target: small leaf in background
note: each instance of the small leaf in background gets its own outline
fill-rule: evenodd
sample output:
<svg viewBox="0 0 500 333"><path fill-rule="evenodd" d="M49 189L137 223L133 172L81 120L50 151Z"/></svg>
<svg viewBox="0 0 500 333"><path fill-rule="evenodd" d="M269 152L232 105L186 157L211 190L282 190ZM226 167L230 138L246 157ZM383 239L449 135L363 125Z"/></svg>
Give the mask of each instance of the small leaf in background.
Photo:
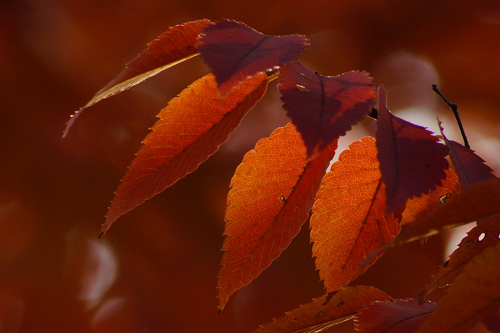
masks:
<svg viewBox="0 0 500 333"><path fill-rule="evenodd" d="M461 191L461 186L458 178L455 172L449 168L444 171L446 175L442 182L443 183L428 193L421 196L410 199L406 202L405 208L402 216L401 225L412 224L427 217L435 210L444 205L449 198L454 197Z"/></svg>
<svg viewBox="0 0 500 333"><path fill-rule="evenodd" d="M294 125L290 123L284 127L276 129L268 138L260 140L252 150L246 154L242 162L238 167L231 181L231 188L228 195L228 206L226 212L226 225L224 233L227 237L222 248L225 252L221 263L218 284L220 304L219 308L223 309L230 295L253 280L276 259L298 233L302 224L307 220L316 192L337 147L337 141L332 142L315 160L308 160L304 144Z"/></svg>
<svg viewBox="0 0 500 333"><path fill-rule="evenodd" d="M308 155L313 156L321 151L333 140L345 134L355 124L369 114L375 103L376 94L370 76L364 72L354 71L331 77L325 76L312 72L299 62L295 61L282 67L280 71L280 83L279 88L284 108L302 136L307 148Z"/></svg>
<svg viewBox="0 0 500 333"><path fill-rule="evenodd" d="M444 170L448 168L448 163L445 157L448 153L445 146L437 142L437 138L429 131L424 128L411 123L395 116L386 107L386 90L380 86L379 93L379 107L376 133L378 156L382 178L386 186L387 202L387 214L403 206L408 199L418 197L439 186L445 177Z"/></svg>
<svg viewBox="0 0 500 333"><path fill-rule="evenodd" d="M431 282L425 288L420 295L421 301L431 292L439 288L445 287L452 283L456 277L463 269L470 260L487 248L495 246L500 242L500 215L496 215L482 220L483 222L468 232L466 237L463 238L455 251L450 255L449 259L439 270L433 277Z"/></svg>
<svg viewBox="0 0 500 333"><path fill-rule="evenodd" d="M443 128L441 126L441 122L438 123L447 148L449 149L449 154L455 169L459 177L462 186L466 189L475 184L490 179L495 178L490 167L483 163L486 162L472 150L457 142L447 139L443 132Z"/></svg>
<svg viewBox="0 0 500 333"><path fill-rule="evenodd" d="M287 62L296 58L303 52L308 45L308 39L301 35L275 36L265 35L240 22L228 20L223 20L210 25L206 28L200 36L197 48L208 66L212 69L218 83L218 87L222 96L226 95L239 82L246 78L259 72L265 72L269 70L273 70Z"/></svg>
<svg viewBox="0 0 500 333"><path fill-rule="evenodd" d="M481 320L491 312L497 309L500 301L500 243L495 246L488 248L471 260L457 277L455 281L447 290L447 294L437 302L438 307L420 327L419 332L465 332Z"/></svg>
<svg viewBox="0 0 500 333"><path fill-rule="evenodd" d="M241 83L230 95L223 99L219 98L214 76L210 74L196 81L182 92L179 96L171 100L168 106L160 112L158 120L144 141L142 147L122 180L106 216L106 220L101 230L103 235L118 217L131 210L193 171L210 156L216 152L219 146L227 139L229 134L237 127L244 116L265 93L267 86L267 76L261 73Z"/></svg>
<svg viewBox="0 0 500 333"><path fill-rule="evenodd" d="M374 333L381 333L385 332L398 333L407 333L416 332L418 328L428 317L431 312L436 308L436 304L428 301L421 304L417 300L413 299L402 300L398 300L383 302L376 302L361 310L355 317L355 323L356 331Z"/></svg>
<svg viewBox="0 0 500 333"><path fill-rule="evenodd" d="M67 124L62 137L66 136L71 126L83 110L107 98L127 90L162 71L190 58L198 54L195 46L198 36L203 28L211 22L205 18L204 20L194 21L172 27L152 42L148 44L148 48L141 53L134 59L126 64L126 68L116 77L105 86L84 106L73 115Z"/></svg>
<svg viewBox="0 0 500 333"><path fill-rule="evenodd" d="M335 292L361 274L384 253L380 252L375 256L371 257L368 263L364 262L365 257L375 250L390 242L400 231L399 218L395 218L392 214L386 215L386 200L384 188L379 169L375 139L368 136L359 141L353 142L348 149L341 153L338 161L333 164L330 172L326 174L318 191L310 222L311 228L311 241L314 242L313 249L313 255L316 259L316 266L328 292Z"/></svg>
<svg viewBox="0 0 500 333"><path fill-rule="evenodd" d="M471 186L468 190L464 190L458 194L447 199L445 205L438 208L427 217L419 221L410 225L404 225L401 232L398 236L390 245L391 246L417 240L437 233L441 230L455 227L486 218L500 214L500 178L496 178Z"/></svg>
<svg viewBox="0 0 500 333"><path fill-rule="evenodd" d="M307 333L320 332L348 320L352 319L356 313L373 302L380 301L392 301L391 297L374 287L370 286L350 286L341 289L333 296L327 295L314 299L312 303L305 304L294 310L288 312L282 317L275 319L254 332L255 333L281 333L296 332Z"/></svg>

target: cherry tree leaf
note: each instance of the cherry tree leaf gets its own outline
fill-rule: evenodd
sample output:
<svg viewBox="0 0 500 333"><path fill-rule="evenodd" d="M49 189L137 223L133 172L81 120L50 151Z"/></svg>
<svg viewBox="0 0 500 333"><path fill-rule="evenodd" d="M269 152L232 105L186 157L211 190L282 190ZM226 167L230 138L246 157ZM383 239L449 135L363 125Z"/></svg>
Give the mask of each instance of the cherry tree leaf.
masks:
<svg viewBox="0 0 500 333"><path fill-rule="evenodd" d="M315 160L308 160L304 144L294 125L290 123L284 127L276 129L270 137L259 141L253 150L247 153L232 178L226 214L225 240L222 249L224 253L218 278L218 284L220 304L219 308L223 309L230 295L253 280L278 257L300 230L301 226L307 219L321 180L335 152L337 141L332 142Z"/></svg>
<svg viewBox="0 0 500 333"><path fill-rule="evenodd" d="M366 72L353 71L332 77L324 76L314 73L298 62L294 61L282 67L280 71L280 82L279 89L282 95L283 107L300 132L307 147L308 155L313 156L322 150L333 140L345 134L355 124L369 114L375 103L376 94L370 77Z"/></svg>
<svg viewBox="0 0 500 333"><path fill-rule="evenodd" d="M455 196L461 191L461 186L458 177L454 171L450 169L443 170L446 175L442 182L442 184L424 195L410 199L406 203L404 211L402 216L401 225L405 225L414 223L424 219L428 216L435 210L443 206L450 197Z"/></svg>
<svg viewBox="0 0 500 333"><path fill-rule="evenodd" d="M394 333L409 333L417 331L419 326L424 322L436 307L436 304L428 301L421 304L416 300L412 299L404 300L398 299L398 300L383 302L375 302L360 311L355 317L355 323L356 331L375 333L389 332Z"/></svg>
<svg viewBox="0 0 500 333"><path fill-rule="evenodd" d="M178 96L170 101L168 106L159 113L160 120L152 127L152 131L145 139L142 147L122 180L106 216L106 220L101 230L103 235L118 217L131 210L193 171L210 156L215 153L231 132L237 127L244 116L260 99L266 91L268 80L266 74L260 73L248 79L238 86L233 92L223 99L219 98L214 76L210 74L196 81Z"/></svg>
<svg viewBox="0 0 500 333"><path fill-rule="evenodd" d="M404 225L402 231L398 236L389 246L393 246L417 240L435 234L444 229L455 227L486 218L500 214L500 178L496 178L476 184L454 196L446 200L446 204L438 208L428 216L408 226Z"/></svg>
<svg viewBox="0 0 500 333"><path fill-rule="evenodd" d="M98 92L94 96L90 101L76 112L67 124L64 132L63 137L67 135L68 131L82 111L107 98L127 90L164 70L174 66L181 62L191 58L198 54L196 47L197 39L200 33L211 21L205 19L203 20L193 21L172 27L152 42L148 44L148 48L127 64L125 69Z"/></svg>
<svg viewBox="0 0 500 333"><path fill-rule="evenodd" d="M258 72L273 70L287 62L296 58L303 52L308 45L307 37L300 35L276 36L265 35L240 22L224 20L208 26L201 35L197 47L205 61L212 70L218 83L218 87L222 96L226 95L240 81Z"/></svg>
<svg viewBox="0 0 500 333"><path fill-rule="evenodd" d="M463 238L455 251L451 254L449 259L439 270L433 277L431 282L425 288L420 295L420 300L422 300L431 292L435 290L449 285L455 280L456 276L460 274L468 262L487 248L495 246L500 242L500 215L496 215L485 219L477 226L468 232L467 236Z"/></svg>
<svg viewBox="0 0 500 333"><path fill-rule="evenodd" d="M350 145L348 149L341 153L338 161L333 164L330 172L326 174L318 191L310 222L311 228L311 241L314 242L312 255L316 257L316 266L328 292L333 292L339 289L361 274L384 253L380 252L375 256L371 257L368 263L364 262L365 257L373 251L390 242L400 232L399 217L394 218L394 214L386 215L386 198L378 162L375 140L369 137L365 137L360 141L356 141Z"/></svg>
<svg viewBox="0 0 500 333"><path fill-rule="evenodd" d="M439 186L445 177L444 170L448 168L448 163L445 158L448 152L445 146L437 142L437 138L424 128L413 124L395 116L386 107L386 90L380 86L379 93L379 105L376 135L378 154L383 181L386 185L387 205L387 214L403 206L408 199L418 197Z"/></svg>
<svg viewBox="0 0 500 333"><path fill-rule="evenodd" d="M500 243L495 246L488 248L471 260L456 279L454 284L447 289L447 294L437 302L438 307L420 327L419 332L465 332L472 327L492 311L496 309L500 303L500 255Z"/></svg>
<svg viewBox="0 0 500 333"><path fill-rule="evenodd" d="M370 286L350 286L341 289L334 295L325 295L315 299L310 303L302 305L298 308L288 312L282 317L273 320L273 322L263 325L253 333L283 333L296 332L307 333L320 332L348 320L352 319L356 313L373 302L378 301L391 301L391 297L374 287Z"/></svg>

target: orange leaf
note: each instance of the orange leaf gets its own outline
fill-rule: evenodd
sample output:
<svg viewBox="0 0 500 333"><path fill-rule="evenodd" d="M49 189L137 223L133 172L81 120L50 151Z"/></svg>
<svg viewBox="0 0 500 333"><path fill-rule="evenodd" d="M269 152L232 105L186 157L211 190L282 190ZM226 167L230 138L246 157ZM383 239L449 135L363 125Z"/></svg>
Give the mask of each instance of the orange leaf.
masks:
<svg viewBox="0 0 500 333"><path fill-rule="evenodd" d="M440 207L424 219L412 224L409 228L404 227L400 234L390 245L392 246L417 240L435 234L444 229L455 227L500 213L500 179L496 178L473 185L455 196L451 196L446 202L445 206Z"/></svg>
<svg viewBox="0 0 500 333"><path fill-rule="evenodd" d="M231 189L228 195L228 205L226 213L225 241L222 250L226 251L222 259L218 282L220 309L224 307L230 295L254 279L278 257L300 230L301 225L307 220L317 189L337 146L336 139L325 151L312 161L308 160L305 146L300 135L293 124L289 123L286 127L276 129L269 138L260 140L252 151L248 152L237 169L231 183Z"/></svg>
<svg viewBox="0 0 500 333"><path fill-rule="evenodd" d="M262 326L253 333L275 333L296 332L309 333L322 331L348 320L352 319L357 312L374 301L390 301L391 297L374 287L368 286L352 286L343 288L332 297L325 295L319 298L314 299L312 303L305 304L294 310L287 312L285 316L276 319L272 322Z"/></svg>
<svg viewBox="0 0 500 333"><path fill-rule="evenodd" d="M369 263L363 263L364 258L374 250L390 242L400 231L399 218L395 218L393 214L386 216L385 212L386 206L385 187L382 182L377 157L377 151L374 138L366 137L359 141L354 142L339 157L339 161L333 164L331 170L324 178L317 194L317 199L313 207L313 214L311 218L311 241L314 242L312 255L316 257L316 266L328 292L334 292L361 274L383 254L382 252L371 258Z"/></svg>
<svg viewBox="0 0 500 333"><path fill-rule="evenodd" d="M194 21L172 27L152 42L148 44L148 48L141 53L134 59L126 64L126 68L116 77L105 86L84 106L75 113L67 124L63 134L65 137L73 123L83 110L107 98L127 90L164 70L174 66L181 62L191 58L198 54L195 46L197 42L198 34L211 22L205 18L204 20Z"/></svg>
<svg viewBox="0 0 500 333"><path fill-rule="evenodd" d="M178 96L170 101L168 106L159 113L160 120L152 127L152 131L146 138L134 161L125 175L106 216L106 220L102 228L103 235L118 217L131 210L193 171L210 156L216 152L219 146L238 125L243 117L265 93L267 86L267 75L259 74L246 80L224 99L220 99L217 90L217 85L213 75L209 74L195 82Z"/></svg>
<svg viewBox="0 0 500 333"><path fill-rule="evenodd" d="M446 295L437 303L438 307L420 327L419 332L465 332L493 310L497 308L500 303L500 243L494 247L488 248L471 260L466 266L463 271L456 279L455 283L449 287Z"/></svg>
<svg viewBox="0 0 500 333"><path fill-rule="evenodd" d="M364 332L377 333L389 332L394 333L408 333L416 331L421 323L426 320L432 311L436 308L436 304L431 302L427 302L420 304L417 300L411 299L406 300L397 300L385 302L376 302L363 309L355 318L356 331Z"/></svg>
<svg viewBox="0 0 500 333"><path fill-rule="evenodd" d="M438 186L433 190L426 194L420 197L416 197L407 201L405 207L402 217L401 223L402 225L411 224L423 219L431 214L435 210L444 205L449 198L457 195L461 189L459 179L455 173L450 169L444 170L446 177L442 180L442 184Z"/></svg>
<svg viewBox="0 0 500 333"><path fill-rule="evenodd" d="M433 277L432 281L425 288L419 296L422 301L429 293L438 288L445 287L454 281L456 277L463 269L470 260L489 247L496 246L500 241L500 216L496 215L485 219L477 226L468 232L467 236L463 238L457 248L450 256L450 258Z"/></svg>

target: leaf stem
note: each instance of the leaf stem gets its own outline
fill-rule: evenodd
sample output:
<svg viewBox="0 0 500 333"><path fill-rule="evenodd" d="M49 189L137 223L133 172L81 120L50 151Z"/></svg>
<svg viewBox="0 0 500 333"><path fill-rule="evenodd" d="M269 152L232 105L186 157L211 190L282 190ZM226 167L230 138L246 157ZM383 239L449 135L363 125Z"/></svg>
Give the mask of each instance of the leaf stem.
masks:
<svg viewBox="0 0 500 333"><path fill-rule="evenodd" d="M433 91L435 91L442 99L453 112L454 114L459 127L464 141L464 145L468 148L470 148L461 120L458 112L458 108L456 104L449 102L442 94L438 89L436 84L433 84L432 87Z"/></svg>

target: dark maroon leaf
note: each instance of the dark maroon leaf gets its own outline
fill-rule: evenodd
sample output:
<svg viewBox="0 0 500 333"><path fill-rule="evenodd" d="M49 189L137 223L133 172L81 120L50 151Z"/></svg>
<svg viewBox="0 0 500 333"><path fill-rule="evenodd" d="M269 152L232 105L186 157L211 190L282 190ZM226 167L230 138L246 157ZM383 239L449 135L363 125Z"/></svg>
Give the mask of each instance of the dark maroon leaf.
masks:
<svg viewBox="0 0 500 333"><path fill-rule="evenodd" d="M265 35L251 28L243 23L230 20L224 20L208 26L200 36L197 48L205 61L212 70L218 83L218 88L221 95L227 95L237 83L256 73L272 70L297 57L304 51L308 44L307 37L300 35L276 36Z"/></svg>
<svg viewBox="0 0 500 333"><path fill-rule="evenodd" d="M448 168L448 163L445 158L448 152L445 146L437 142L437 138L430 131L395 116L386 107L386 90L380 86L379 93L379 105L376 135L376 143L378 151L378 157L383 180L386 185L387 205L387 213L390 213L403 206L408 199L421 196L441 184L441 180L446 177L444 170Z"/></svg>
<svg viewBox="0 0 500 333"><path fill-rule="evenodd" d="M490 332L500 332L500 307L498 307L494 310L483 319L482 322Z"/></svg>
<svg viewBox="0 0 500 333"><path fill-rule="evenodd" d="M436 304L428 301L422 304L412 298L408 300L397 300L385 302L377 302L373 303L366 308L362 310L355 317L356 331L375 333L380 332L403 333L408 333L417 331L419 326L424 322L432 311L436 308Z"/></svg>
<svg viewBox="0 0 500 333"><path fill-rule="evenodd" d="M443 132L443 128L441 126L440 122L440 129L446 145L449 150L449 154L462 185L466 189L475 184L484 181L495 178L490 167L483 163L486 162L472 150L457 142L447 139Z"/></svg>
<svg viewBox="0 0 500 333"><path fill-rule="evenodd" d="M319 153L331 142L351 129L351 126L362 120L371 110L375 103L376 93L368 73L355 71L332 77L324 76L314 73L298 62L294 61L284 66L280 71L280 83L279 87L282 97L283 107L301 134L307 148L307 153L311 157Z"/></svg>

